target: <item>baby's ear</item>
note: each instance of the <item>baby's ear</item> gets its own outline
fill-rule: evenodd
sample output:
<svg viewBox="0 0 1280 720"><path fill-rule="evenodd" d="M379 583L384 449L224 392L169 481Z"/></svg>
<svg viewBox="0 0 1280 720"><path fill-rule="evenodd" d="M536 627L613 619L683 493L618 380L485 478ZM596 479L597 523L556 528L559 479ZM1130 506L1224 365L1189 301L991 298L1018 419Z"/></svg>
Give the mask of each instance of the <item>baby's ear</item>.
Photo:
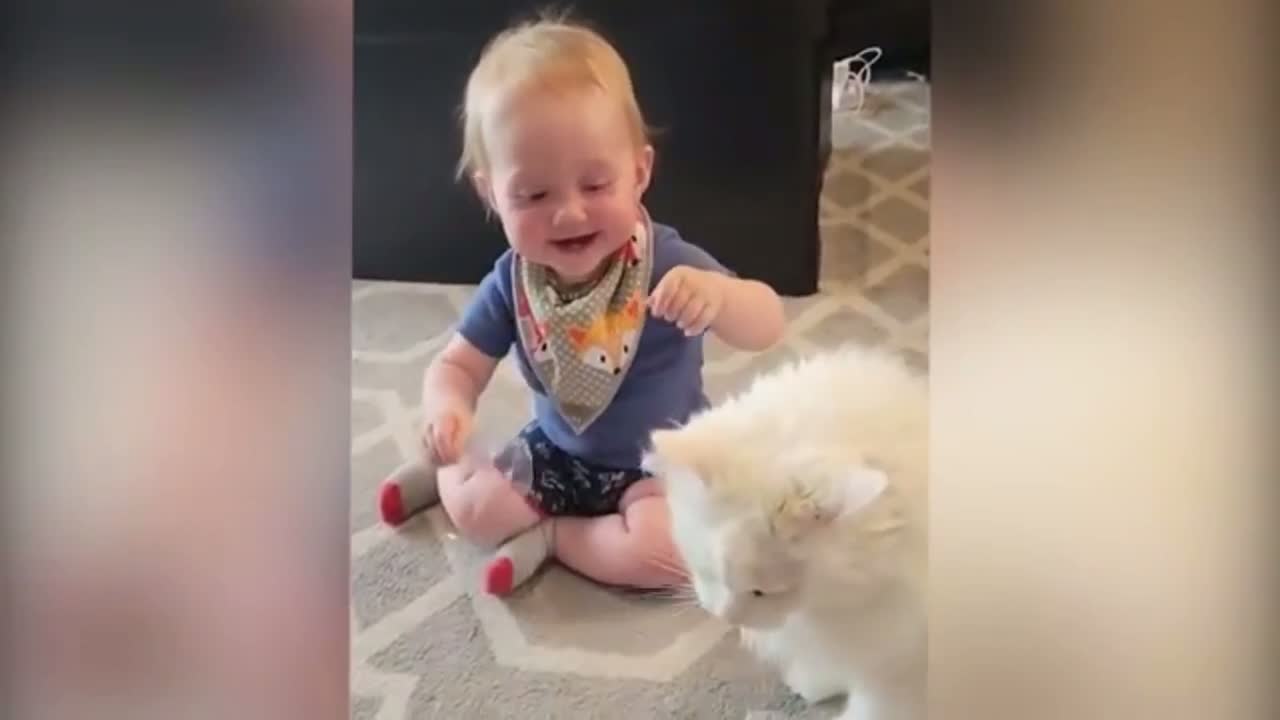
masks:
<svg viewBox="0 0 1280 720"><path fill-rule="evenodd" d="M471 174L470 179L474 190L484 206L487 214L495 211L492 189L489 178L485 173L477 171Z"/></svg>
<svg viewBox="0 0 1280 720"><path fill-rule="evenodd" d="M646 144L638 154L637 159L636 176L638 193L642 195L646 192L651 182L654 163L655 152L653 146Z"/></svg>

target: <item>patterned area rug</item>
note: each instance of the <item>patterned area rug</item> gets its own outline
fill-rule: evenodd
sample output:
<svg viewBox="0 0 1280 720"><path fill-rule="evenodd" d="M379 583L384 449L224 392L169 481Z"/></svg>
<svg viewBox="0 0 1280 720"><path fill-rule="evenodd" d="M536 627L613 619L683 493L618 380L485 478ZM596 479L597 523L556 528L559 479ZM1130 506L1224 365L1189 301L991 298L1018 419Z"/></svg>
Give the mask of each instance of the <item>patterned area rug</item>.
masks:
<svg viewBox="0 0 1280 720"><path fill-rule="evenodd" d="M352 514L352 716L361 720L434 719L736 718L769 720L831 718L840 706L808 708L738 648L735 634L695 609L606 590L553 565L505 602L474 593L479 554L452 535L449 523L436 508L395 533L378 524L373 494L380 479L414 451L420 416L420 384L424 366L446 340L471 288L356 282L353 291ZM928 303L929 95L923 82L873 86L860 115L838 114L833 121L834 150L820 207L823 248L822 292L816 297L786 300L790 324L785 342L765 355L738 353L711 339L705 373L712 401L780 362L852 339L897 347L922 368L927 365ZM481 403L477 425L485 439L501 441L517 431L528 415L528 395L511 360L505 361Z"/></svg>

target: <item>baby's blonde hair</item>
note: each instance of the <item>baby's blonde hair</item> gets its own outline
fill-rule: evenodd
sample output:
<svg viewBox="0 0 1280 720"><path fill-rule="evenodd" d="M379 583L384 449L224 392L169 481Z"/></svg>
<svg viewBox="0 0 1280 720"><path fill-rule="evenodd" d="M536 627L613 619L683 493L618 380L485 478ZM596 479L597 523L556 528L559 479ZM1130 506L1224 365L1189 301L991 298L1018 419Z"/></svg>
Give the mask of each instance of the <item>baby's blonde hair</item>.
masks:
<svg viewBox="0 0 1280 720"><path fill-rule="evenodd" d="M649 133L638 104L628 68L617 50L599 33L562 15L545 14L537 19L519 24L498 34L485 47L467 82L461 116L463 147L457 170L459 179L489 169L489 160L483 140L482 125L485 112L491 111L497 101L530 92L566 92L600 90L620 104L637 148L648 143Z"/></svg>

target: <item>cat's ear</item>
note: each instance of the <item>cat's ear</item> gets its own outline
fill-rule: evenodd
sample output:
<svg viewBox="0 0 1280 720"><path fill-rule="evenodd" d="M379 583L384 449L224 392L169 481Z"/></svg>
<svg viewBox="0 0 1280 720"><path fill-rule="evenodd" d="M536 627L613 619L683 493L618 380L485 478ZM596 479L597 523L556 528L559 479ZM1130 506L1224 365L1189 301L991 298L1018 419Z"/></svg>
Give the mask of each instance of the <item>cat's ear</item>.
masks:
<svg viewBox="0 0 1280 720"><path fill-rule="evenodd" d="M834 513L834 517L842 517L854 514L866 508L883 494L888 485L888 475L881 469L867 465L858 465L849 468L838 474L831 495L828 511Z"/></svg>
<svg viewBox="0 0 1280 720"><path fill-rule="evenodd" d="M791 489L774 510L770 524L776 534L787 539L798 539L813 531L859 513L880 498L888 486L888 475L880 468L864 464L840 467L824 472L811 464L806 464L808 473L796 477L791 483Z"/></svg>

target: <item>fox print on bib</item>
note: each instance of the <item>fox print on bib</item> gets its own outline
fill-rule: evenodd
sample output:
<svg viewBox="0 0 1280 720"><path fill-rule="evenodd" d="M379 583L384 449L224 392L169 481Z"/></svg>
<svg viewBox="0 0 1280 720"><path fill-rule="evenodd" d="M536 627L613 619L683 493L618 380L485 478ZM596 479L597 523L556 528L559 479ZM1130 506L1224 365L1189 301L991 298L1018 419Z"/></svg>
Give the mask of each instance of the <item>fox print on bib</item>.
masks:
<svg viewBox="0 0 1280 720"><path fill-rule="evenodd" d="M652 232L648 221L638 223L634 233L597 282L587 291L565 299L557 289L549 269L516 257L512 265L512 283L515 300L518 338L533 371L565 420L579 434L593 423L609 405L631 366L647 316L646 305L653 269Z"/></svg>

